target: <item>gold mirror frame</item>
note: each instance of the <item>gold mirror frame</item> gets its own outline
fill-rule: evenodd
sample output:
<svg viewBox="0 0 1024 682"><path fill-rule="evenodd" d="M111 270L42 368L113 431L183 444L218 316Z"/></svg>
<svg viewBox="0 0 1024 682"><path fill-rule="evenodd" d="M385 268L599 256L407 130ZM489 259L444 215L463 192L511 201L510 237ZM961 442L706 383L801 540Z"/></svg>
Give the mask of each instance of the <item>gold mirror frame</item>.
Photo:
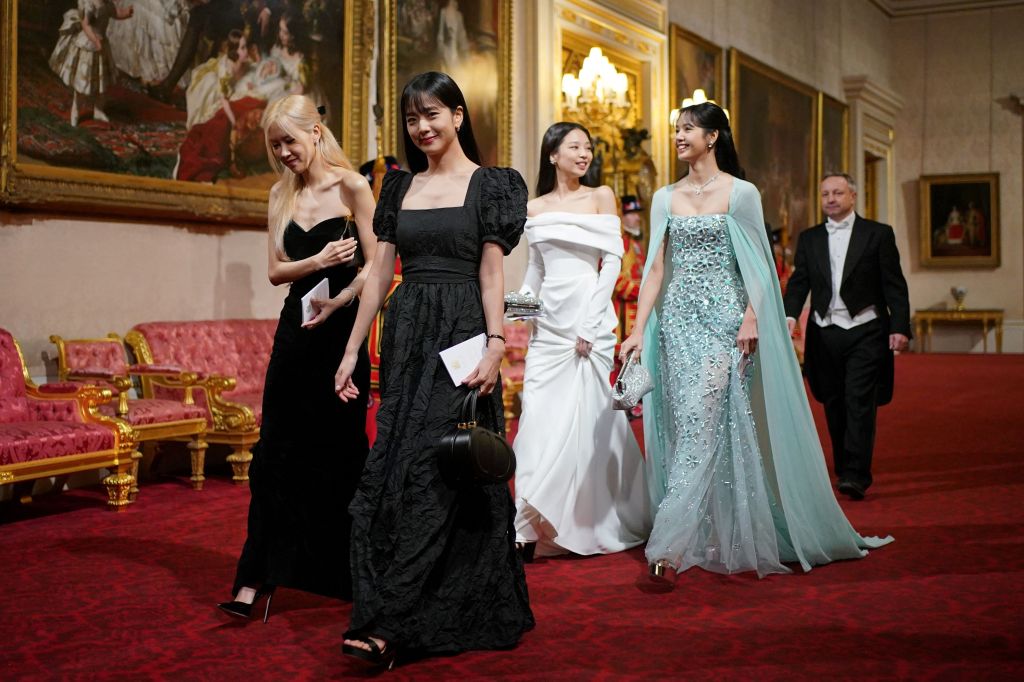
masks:
<svg viewBox="0 0 1024 682"><path fill-rule="evenodd" d="M37 164L19 163L17 159L17 114L18 0L0 0L0 23L3 65L0 69L0 86L3 90L0 106L0 207L25 209L46 208L95 214L208 221L265 226L268 190L219 186L198 182L148 177ZM359 165L366 155L367 97L374 38L374 0L343 0L345 4L344 45L344 74L355 74L344 83L342 95L343 120L340 140L353 163Z"/></svg>

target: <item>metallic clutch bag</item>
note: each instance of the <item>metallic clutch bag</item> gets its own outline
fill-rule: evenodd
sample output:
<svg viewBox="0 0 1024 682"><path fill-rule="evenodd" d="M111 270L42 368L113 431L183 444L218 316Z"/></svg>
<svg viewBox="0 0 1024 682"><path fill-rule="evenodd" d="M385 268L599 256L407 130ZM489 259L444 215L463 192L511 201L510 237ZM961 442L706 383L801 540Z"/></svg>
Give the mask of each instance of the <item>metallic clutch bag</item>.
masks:
<svg viewBox="0 0 1024 682"><path fill-rule="evenodd" d="M511 319L522 319L543 316L543 307L539 298L531 295L514 292L507 292L504 297L505 316Z"/></svg>
<svg viewBox="0 0 1024 682"><path fill-rule="evenodd" d="M611 394L614 409L629 410L636 406L646 394L653 390L654 386L649 371L636 360L633 352L631 352L617 378Z"/></svg>

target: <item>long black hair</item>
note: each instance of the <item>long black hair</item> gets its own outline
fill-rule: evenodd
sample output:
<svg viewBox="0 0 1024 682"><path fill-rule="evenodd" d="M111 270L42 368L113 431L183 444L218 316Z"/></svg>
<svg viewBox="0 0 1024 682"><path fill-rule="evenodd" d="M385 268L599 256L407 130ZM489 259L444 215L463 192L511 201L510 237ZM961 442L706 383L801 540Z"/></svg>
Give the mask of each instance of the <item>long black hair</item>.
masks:
<svg viewBox="0 0 1024 682"><path fill-rule="evenodd" d="M588 141L593 149L593 140L588 129L579 123L571 122L556 122L547 129L543 136L541 145L538 177L536 187L536 193L538 197L548 193L554 189L556 182L556 175L555 166L550 161L551 156L557 151L566 136L573 130L581 130L586 136Z"/></svg>
<svg viewBox="0 0 1024 682"><path fill-rule="evenodd" d="M710 133L712 131L718 131L718 138L714 145L715 158L719 169L741 179L745 179L745 174L740 165L728 117L720 106L712 102L703 102L682 109L679 116Z"/></svg>
<svg viewBox="0 0 1024 682"><path fill-rule="evenodd" d="M422 73L412 78L405 86L401 96L400 105L405 155L410 169L413 173L428 170L427 155L415 145L405 124L405 117L411 112L421 112L437 101L454 113L457 107L461 107L463 111L463 119L457 134L459 142L465 155L476 164L481 165L480 157L473 133L468 109L465 98L460 88L448 74L433 71Z"/></svg>

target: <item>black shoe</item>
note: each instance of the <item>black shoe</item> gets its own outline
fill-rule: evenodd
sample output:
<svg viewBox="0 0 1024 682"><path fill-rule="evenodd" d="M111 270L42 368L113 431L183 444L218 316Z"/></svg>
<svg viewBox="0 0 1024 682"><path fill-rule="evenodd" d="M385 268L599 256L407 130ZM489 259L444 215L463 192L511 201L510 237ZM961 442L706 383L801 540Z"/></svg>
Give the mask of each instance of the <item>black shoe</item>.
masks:
<svg viewBox="0 0 1024 682"><path fill-rule="evenodd" d="M852 481L841 481L838 485L838 491L854 500L858 501L864 499L866 492L862 486Z"/></svg>
<svg viewBox="0 0 1024 682"><path fill-rule="evenodd" d="M533 563L536 546L536 542L517 542L515 545L515 549L520 556L524 564L527 563Z"/></svg>
<svg viewBox="0 0 1024 682"><path fill-rule="evenodd" d="M349 638L366 644L370 649L366 649L343 643L341 653L361 660L370 664L374 667L390 670L394 667L397 651L393 646L386 642L382 649L374 640L368 637L355 637Z"/></svg>
<svg viewBox="0 0 1024 682"><path fill-rule="evenodd" d="M218 606L224 612L236 617L245 618L250 618L254 606L261 598L266 597L266 602L264 613L263 622L266 623L269 617L270 606L274 590L274 586L269 586L258 589L254 597L253 602L248 603L235 600L235 601L219 603Z"/></svg>

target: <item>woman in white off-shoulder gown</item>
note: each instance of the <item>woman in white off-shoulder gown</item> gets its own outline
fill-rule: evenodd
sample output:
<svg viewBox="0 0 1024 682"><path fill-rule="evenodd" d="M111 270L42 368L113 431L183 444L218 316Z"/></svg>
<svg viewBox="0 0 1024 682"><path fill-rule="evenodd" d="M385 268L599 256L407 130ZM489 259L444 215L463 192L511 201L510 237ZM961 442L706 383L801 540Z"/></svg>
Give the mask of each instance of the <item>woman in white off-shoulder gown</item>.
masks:
<svg viewBox="0 0 1024 682"><path fill-rule="evenodd" d="M590 188L579 185L593 157L589 133L577 123L555 123L545 134L541 152L542 165L537 186L538 198L530 202L525 234L529 242L529 264L521 292L540 296L546 316L536 320L526 359L522 413L514 446L518 461L515 483L517 540L526 558L570 552L583 555L617 552L644 543L650 531L650 514L642 455L624 412L613 411L610 394L617 319L612 304L612 291L619 272L623 250L613 192L608 187Z"/></svg>

